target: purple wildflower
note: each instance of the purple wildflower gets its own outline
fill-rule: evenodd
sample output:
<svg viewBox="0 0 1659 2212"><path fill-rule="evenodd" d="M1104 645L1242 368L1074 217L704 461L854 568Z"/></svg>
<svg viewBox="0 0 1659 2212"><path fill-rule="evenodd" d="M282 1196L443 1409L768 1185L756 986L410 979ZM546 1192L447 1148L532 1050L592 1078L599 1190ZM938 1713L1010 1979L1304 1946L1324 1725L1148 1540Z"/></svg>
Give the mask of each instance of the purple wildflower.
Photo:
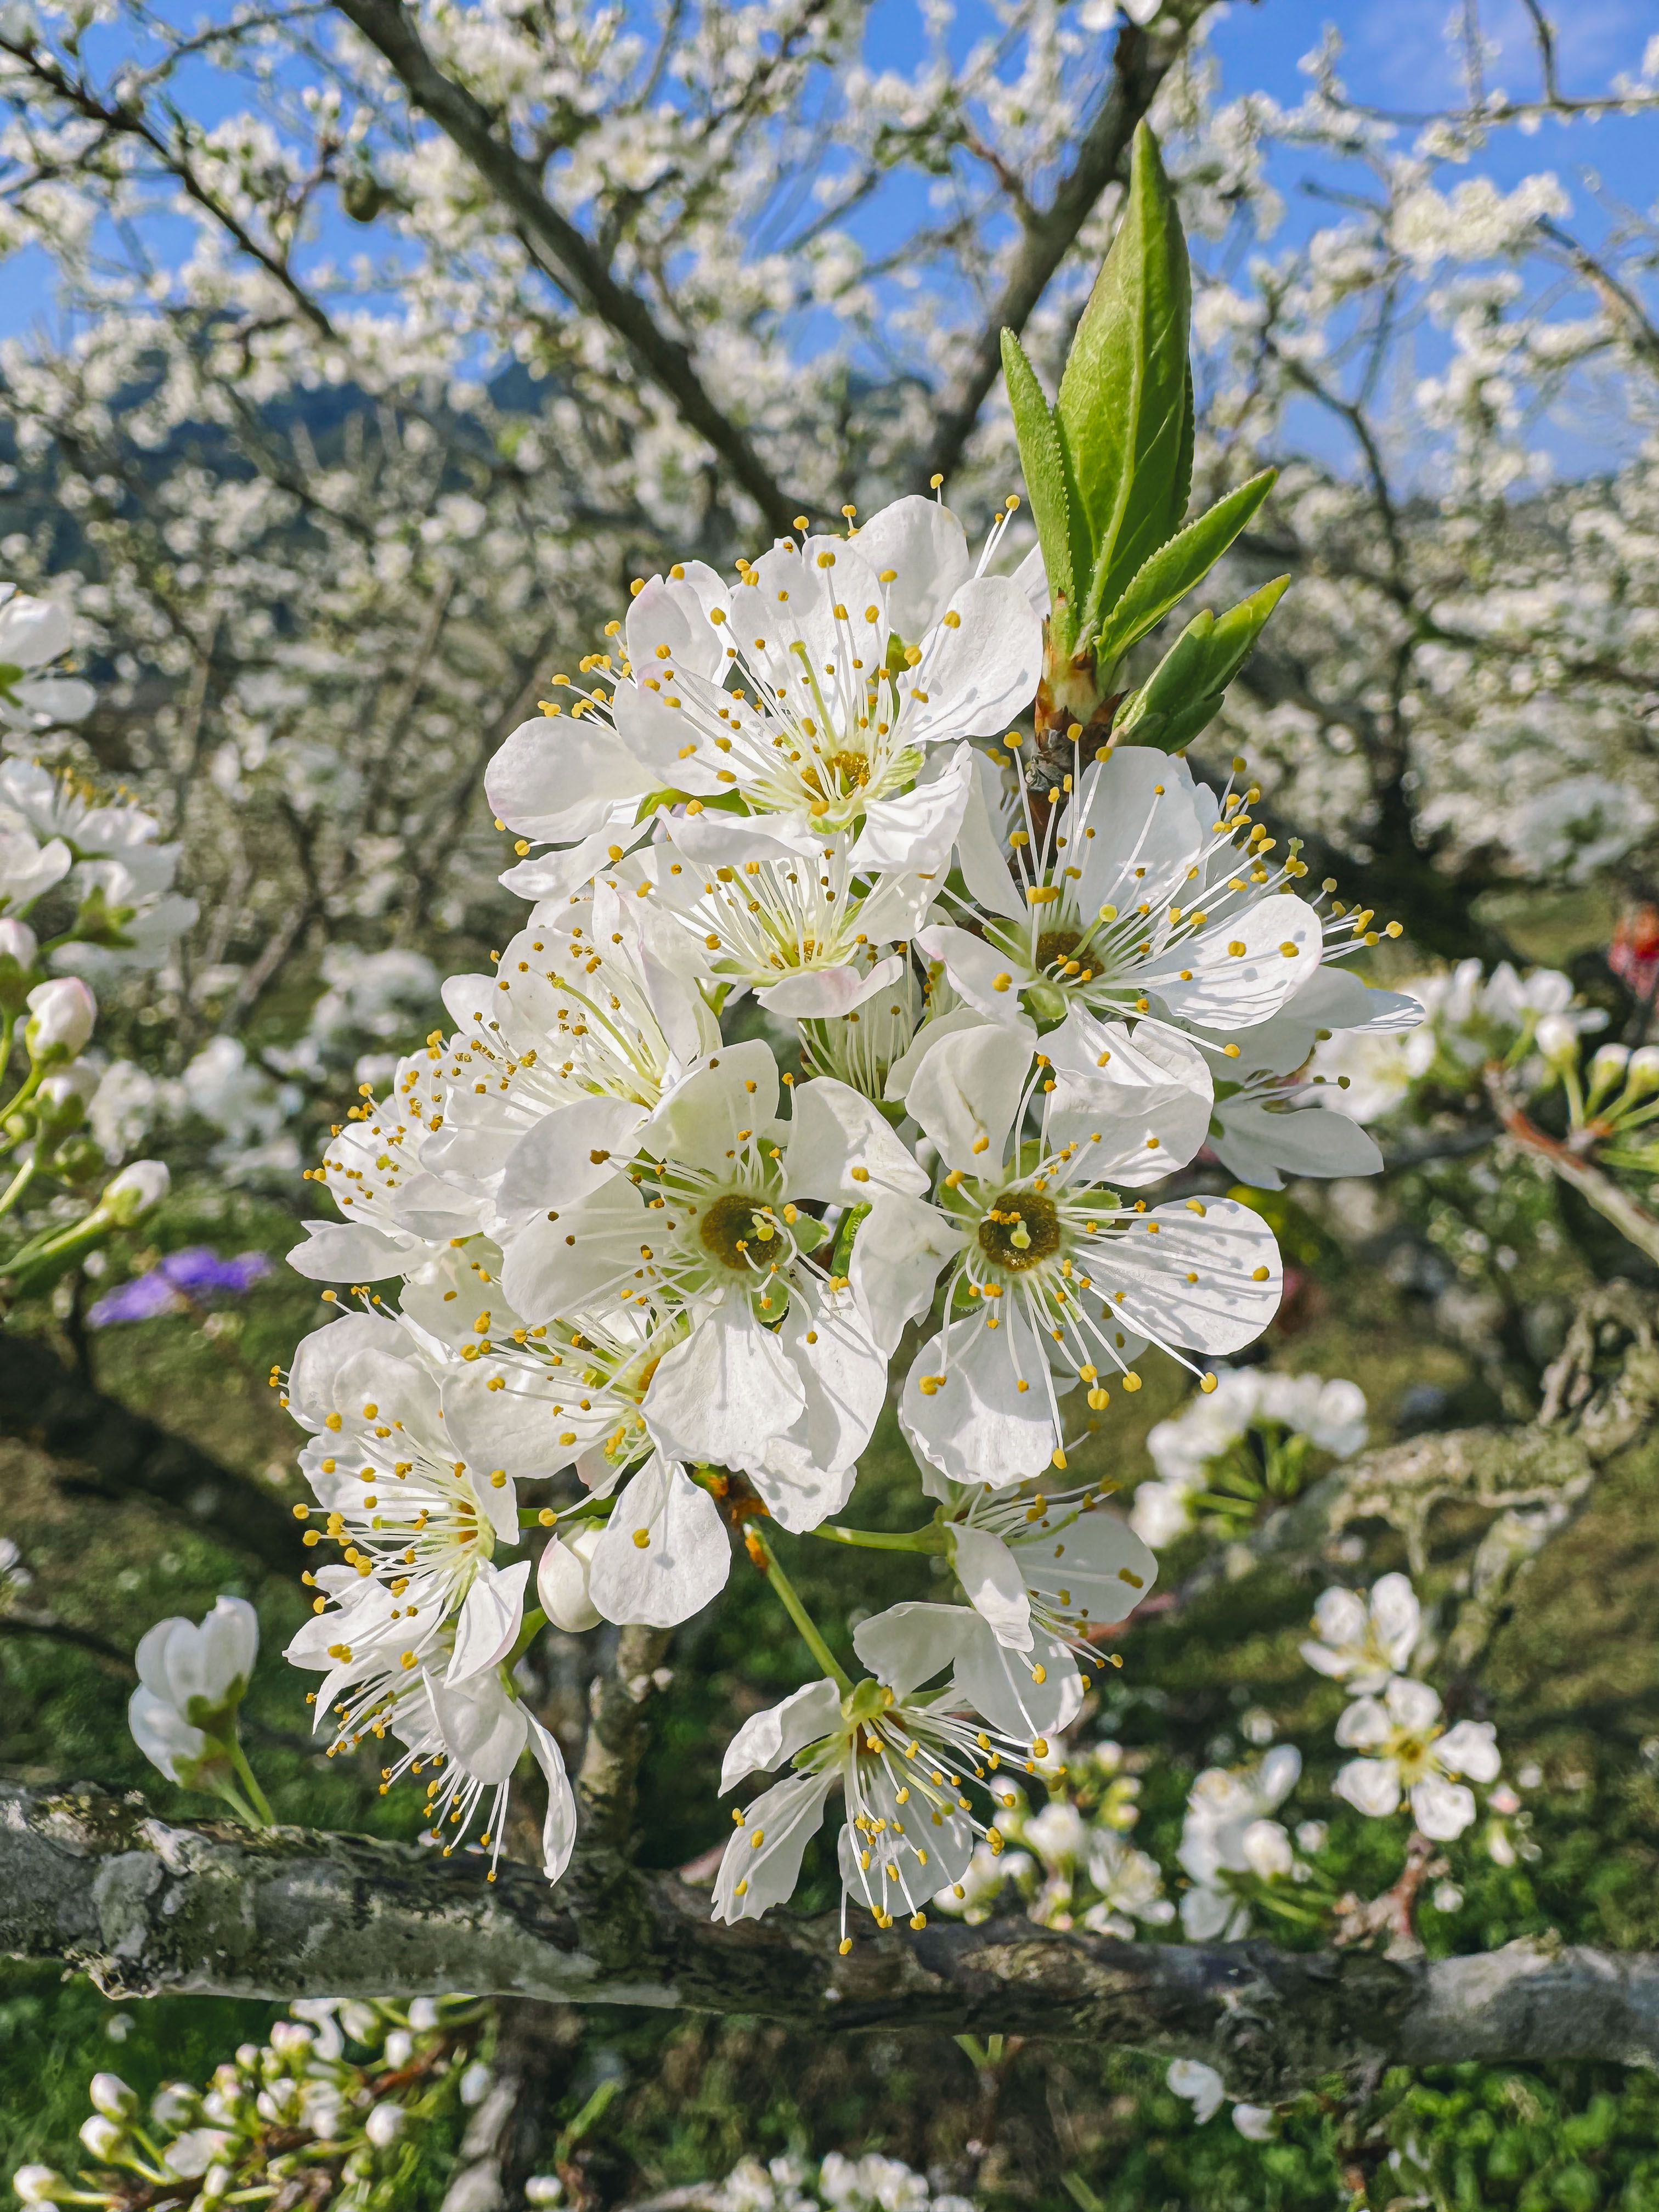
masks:
<svg viewBox="0 0 1659 2212"><path fill-rule="evenodd" d="M266 1255L254 1249L222 1260L207 1246L185 1248L165 1256L149 1271L107 1293L91 1307L87 1320L95 1328L143 1320L200 1305L215 1296L241 1296L272 1269Z"/></svg>

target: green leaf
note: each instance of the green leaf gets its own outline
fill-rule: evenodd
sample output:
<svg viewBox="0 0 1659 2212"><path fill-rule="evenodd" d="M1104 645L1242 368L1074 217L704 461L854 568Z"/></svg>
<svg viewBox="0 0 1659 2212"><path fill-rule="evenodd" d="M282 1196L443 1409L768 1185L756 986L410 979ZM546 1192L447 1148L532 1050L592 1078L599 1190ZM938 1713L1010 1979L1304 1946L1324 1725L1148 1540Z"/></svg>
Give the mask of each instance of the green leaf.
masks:
<svg viewBox="0 0 1659 2212"><path fill-rule="evenodd" d="M1151 555L1102 622L1097 653L1103 676L1128 647L1152 629L1206 576L1258 510L1276 479L1276 471L1267 470L1242 485Z"/></svg>
<svg viewBox="0 0 1659 2212"><path fill-rule="evenodd" d="M1053 623L1062 650L1068 653L1076 637L1079 581L1086 583L1092 556L1086 524L1074 491L1058 426L1038 379L1013 331L1005 329L1001 335L1002 361L1024 477L1050 590Z"/></svg>
<svg viewBox="0 0 1659 2212"><path fill-rule="evenodd" d="M1218 618L1206 609L1184 628L1145 684L1122 704L1114 725L1116 736L1172 752L1191 743L1218 713L1226 688L1240 669L1291 579L1284 575L1267 583Z"/></svg>
<svg viewBox="0 0 1659 2212"><path fill-rule="evenodd" d="M1077 329L1060 389L1056 411L1065 448L1070 457L1095 556L1080 627L1085 640L1153 551L1178 528L1184 511L1191 462L1189 341L1190 272L1178 215L1151 129L1143 123L1135 136L1127 198L1116 235Z"/></svg>

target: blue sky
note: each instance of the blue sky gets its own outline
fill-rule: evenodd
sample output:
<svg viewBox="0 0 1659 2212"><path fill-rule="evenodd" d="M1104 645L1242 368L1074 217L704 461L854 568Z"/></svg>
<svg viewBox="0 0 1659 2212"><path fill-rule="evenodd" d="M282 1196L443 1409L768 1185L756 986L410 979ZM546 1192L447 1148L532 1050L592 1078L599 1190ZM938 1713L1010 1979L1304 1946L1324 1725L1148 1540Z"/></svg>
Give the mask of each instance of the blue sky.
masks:
<svg viewBox="0 0 1659 2212"><path fill-rule="evenodd" d="M1223 73L1223 95L1261 88L1288 106L1300 100L1310 82L1299 64L1333 22L1346 43L1342 71L1352 94L1372 105L1413 113L1458 102L1462 84L1447 31L1451 0L1236 0L1210 36ZM1659 116L1561 125L1549 120L1534 134L1498 131L1477 166L1503 187L1540 168L1555 169L1573 199L1575 228L1593 242L1606 227L1608 207L1621 201L1650 204L1659 191ZM1578 0L1570 12L1563 9L1559 55L1564 88L1570 93L1602 91L1615 70L1638 70L1646 41L1659 27L1656 0ZM1364 174L1291 148L1275 154L1273 176L1286 203L1285 222L1272 245L1285 248L1338 216L1319 188L1364 188ZM1523 98L1539 88L1534 51L1520 0L1485 0L1482 27L1497 50L1488 65L1487 83ZM54 325L51 270L42 256L31 252L12 259L0 284L0 336ZM853 226L867 247L879 248L906 233L924 204L925 181L904 176L860 211ZM870 23L870 56L878 63L913 58L920 30L916 0L879 0ZM1552 427L1549 441L1567 466L1593 466L1605 453L1606 428L1563 420ZM200 69L192 72L187 95L198 118L210 120L240 103L240 87ZM963 51L991 22L981 0L961 0L951 42ZM363 233L332 214L316 245L322 252L355 253L367 242ZM1420 339L1420 359L1429 367L1444 343L1431 331ZM188 226L166 225L182 242Z"/></svg>

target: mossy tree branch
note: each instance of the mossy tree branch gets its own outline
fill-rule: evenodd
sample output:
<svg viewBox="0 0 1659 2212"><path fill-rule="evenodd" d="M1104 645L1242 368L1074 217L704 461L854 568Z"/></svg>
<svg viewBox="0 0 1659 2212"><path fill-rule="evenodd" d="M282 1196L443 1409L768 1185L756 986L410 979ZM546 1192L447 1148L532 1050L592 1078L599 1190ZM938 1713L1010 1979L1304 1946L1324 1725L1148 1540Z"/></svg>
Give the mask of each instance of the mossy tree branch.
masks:
<svg viewBox="0 0 1659 2212"><path fill-rule="evenodd" d="M1271 2102L1328 2074L1359 2064L1597 2059L1659 2065L1659 1958L1518 1944L1483 1957L1398 1965L1367 1953L1289 1954L1261 1942L1208 1947L1137 1943L1047 1931L1021 1919L864 1936L842 1958L834 1917L715 1926L706 1898L669 1876L640 1877L622 1919L605 1924L526 1868L506 1864L492 1886L480 1864L354 1836L160 1821L137 1798L0 1789L0 1952L82 1969L112 1997L180 1993L276 1998L329 1995L410 1996L455 1990L552 2002L622 2003L760 2016L828 2032L903 2028L1032 2034L1203 2057L1219 2067L1235 2094Z"/></svg>

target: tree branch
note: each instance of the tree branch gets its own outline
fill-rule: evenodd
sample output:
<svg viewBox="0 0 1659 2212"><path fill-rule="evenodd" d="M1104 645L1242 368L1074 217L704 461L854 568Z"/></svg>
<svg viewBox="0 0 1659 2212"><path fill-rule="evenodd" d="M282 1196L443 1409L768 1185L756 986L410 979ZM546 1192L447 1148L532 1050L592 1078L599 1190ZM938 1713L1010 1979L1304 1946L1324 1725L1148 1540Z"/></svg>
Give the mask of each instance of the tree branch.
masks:
<svg viewBox="0 0 1659 2212"><path fill-rule="evenodd" d="M297 1526L280 1500L186 1440L86 1385L42 1340L0 1330L0 1433L33 1443L52 1458L82 1470L88 1486L110 1493L143 1496L270 1571L296 1573L308 1561Z"/></svg>
<svg viewBox="0 0 1659 2212"><path fill-rule="evenodd" d="M490 113L471 92L437 68L401 0L338 0L341 11L377 50L400 79L412 103L452 140L507 210L539 258L544 256L555 276L621 338L645 376L668 398L686 425L704 439L776 532L789 530L794 507L740 426L718 406L700 377L690 349L659 327L646 301L614 276L605 258L545 193L536 167L496 131Z"/></svg>
<svg viewBox="0 0 1659 2212"><path fill-rule="evenodd" d="M30 1792L0 1787L0 1952L85 1970L106 1995L411 1996L464 1988L479 1994L757 2015L822 2030L921 2028L1036 2034L1208 2058L1237 2094L1273 2102L1325 2074L1361 2063L1590 2058L1659 2064L1659 1958L1518 1944L1491 1955L1401 1965L1364 1953L1288 1954L1261 1942L1207 1948L1120 1942L1040 1929L1024 1919L878 1934L839 1957L835 1916L716 1926L706 1899L667 1875L641 1881L639 1910L626 1929L602 1929L527 1868L504 1864L494 1886L476 1865L361 1837L160 1821L135 1797Z"/></svg>
<svg viewBox="0 0 1659 2212"><path fill-rule="evenodd" d="M1034 211L1022 222L1024 234L1000 294L966 359L939 401L933 441L916 472L915 488L926 489L935 474L949 478L955 472L983 404L1000 371L1000 336L1004 327L1020 332L1106 188L1123 177L1129 143L1164 79L1185 51L1198 9L1184 4L1164 9L1148 29L1126 21L1119 30L1100 103L1080 138L1073 162L1046 210Z"/></svg>
<svg viewBox="0 0 1659 2212"><path fill-rule="evenodd" d="M1535 1422L1515 1427L1479 1427L1432 1433L1363 1454L1342 1464L1269 1517L1243 1546L1225 1546L1190 1575L1164 1610L1176 1611L1237 1577L1243 1552L1254 1563L1323 1560L1347 1528L1367 1520L1382 1519L1402 1534L1414 1576L1426 1570L1428 1523L1437 1505L1452 1501L1497 1516L1476 1554L1470 1589L1447 1642L1448 1658L1466 1672L1486 1646L1513 1578L1582 1506L1602 1463L1650 1435L1659 1419L1659 1310L1652 1296L1616 1281L1597 1288L1580 1304L1561 1354L1547 1375L1544 1401Z"/></svg>

